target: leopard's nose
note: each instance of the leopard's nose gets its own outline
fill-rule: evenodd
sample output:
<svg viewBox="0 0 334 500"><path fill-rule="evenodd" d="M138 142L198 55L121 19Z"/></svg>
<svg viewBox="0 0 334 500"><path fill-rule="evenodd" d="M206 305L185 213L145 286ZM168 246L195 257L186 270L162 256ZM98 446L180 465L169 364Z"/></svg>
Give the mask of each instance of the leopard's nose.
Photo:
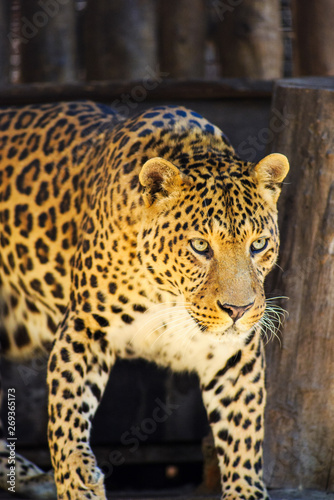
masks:
<svg viewBox="0 0 334 500"><path fill-rule="evenodd" d="M220 309L227 313L233 320L235 322L239 319L254 305L254 300L253 302L243 306L239 306L226 303L222 304L218 299L217 303Z"/></svg>

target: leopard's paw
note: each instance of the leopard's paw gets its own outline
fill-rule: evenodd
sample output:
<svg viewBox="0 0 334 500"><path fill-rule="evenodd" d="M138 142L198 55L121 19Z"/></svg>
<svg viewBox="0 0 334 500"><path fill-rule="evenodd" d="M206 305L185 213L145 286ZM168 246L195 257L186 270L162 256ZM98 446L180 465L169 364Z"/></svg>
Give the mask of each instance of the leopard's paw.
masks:
<svg viewBox="0 0 334 500"><path fill-rule="evenodd" d="M91 500L95 499L102 500L106 500L104 485L104 476L101 470L97 467L94 455L89 451L75 450L67 458L61 471L57 472L57 488L59 500L82 500L87 499Z"/></svg>

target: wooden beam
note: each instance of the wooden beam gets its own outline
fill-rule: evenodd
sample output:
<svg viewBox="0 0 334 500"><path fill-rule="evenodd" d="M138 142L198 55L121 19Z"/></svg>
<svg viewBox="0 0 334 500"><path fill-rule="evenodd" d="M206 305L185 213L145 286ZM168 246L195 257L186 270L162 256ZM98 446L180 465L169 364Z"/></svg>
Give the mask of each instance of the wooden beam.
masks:
<svg viewBox="0 0 334 500"><path fill-rule="evenodd" d="M137 81L99 82L66 84L62 85L49 83L22 85L0 86L0 105L9 105L73 100L88 99L111 103L117 105L126 104L127 99L137 102L156 100L188 100L192 99L205 100L231 98L262 98L271 96L273 81L268 81L241 79L224 79L211 81L203 80L193 80L181 81L165 79L163 74L151 72L146 78Z"/></svg>

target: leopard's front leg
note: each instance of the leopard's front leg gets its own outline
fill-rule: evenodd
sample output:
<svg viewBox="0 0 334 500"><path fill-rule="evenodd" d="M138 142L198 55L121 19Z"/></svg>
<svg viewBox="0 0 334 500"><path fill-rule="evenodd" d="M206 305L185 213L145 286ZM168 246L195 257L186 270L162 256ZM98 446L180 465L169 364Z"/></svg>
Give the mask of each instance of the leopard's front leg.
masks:
<svg viewBox="0 0 334 500"><path fill-rule="evenodd" d="M208 370L202 381L202 388L203 400L207 410L208 417L213 433L220 467L224 500L270 500L262 476L262 447L264 431L263 426L265 399L264 374L264 357L262 341L257 335L253 342L230 357L224 366L210 375Z"/></svg>
<svg viewBox="0 0 334 500"><path fill-rule="evenodd" d="M74 318L64 323L57 335L50 357L48 371L49 403L49 422L48 437L52 461L55 471L58 499L74 500L91 499L105 500L104 479L103 474L97 466L96 461L89 444L91 422L102 396L114 358L107 341L105 332L101 329L92 328L79 318Z"/></svg>

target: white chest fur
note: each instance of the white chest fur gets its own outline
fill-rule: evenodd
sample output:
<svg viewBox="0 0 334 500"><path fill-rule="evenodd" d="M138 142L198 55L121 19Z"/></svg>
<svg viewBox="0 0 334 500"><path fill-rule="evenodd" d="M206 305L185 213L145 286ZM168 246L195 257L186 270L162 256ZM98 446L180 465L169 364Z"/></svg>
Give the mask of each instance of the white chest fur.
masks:
<svg viewBox="0 0 334 500"><path fill-rule="evenodd" d="M176 302L154 305L143 314L137 316L132 325L122 325L112 329L109 336L112 345L120 357L140 357L164 366L168 366L177 371L195 371L205 380L206 371L208 376L222 367L228 359L241 349L245 340L245 335L240 336L236 333L227 333L219 335L202 330L189 314L183 302Z"/></svg>

